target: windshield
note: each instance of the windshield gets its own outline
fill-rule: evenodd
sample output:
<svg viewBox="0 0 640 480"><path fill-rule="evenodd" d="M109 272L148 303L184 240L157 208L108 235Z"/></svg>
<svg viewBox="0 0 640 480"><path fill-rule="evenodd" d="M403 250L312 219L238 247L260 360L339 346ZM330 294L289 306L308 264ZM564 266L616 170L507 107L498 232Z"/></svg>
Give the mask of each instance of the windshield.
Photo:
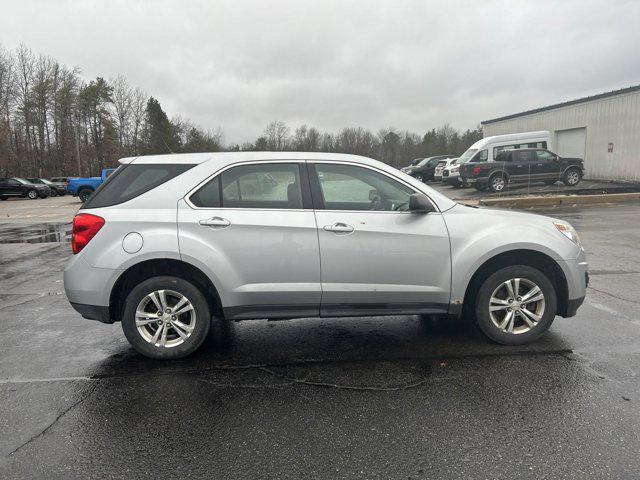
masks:
<svg viewBox="0 0 640 480"><path fill-rule="evenodd" d="M23 184L28 184L32 182L28 182L26 179L18 177L15 177L14 179L19 182Z"/></svg>
<svg viewBox="0 0 640 480"><path fill-rule="evenodd" d="M30 178L27 180L31 183L37 184L41 184L45 183L42 179L36 178Z"/></svg>
<svg viewBox="0 0 640 480"><path fill-rule="evenodd" d="M469 149L463 153L458 159L458 163L464 163L470 160L478 150L479 149Z"/></svg>
<svg viewBox="0 0 640 480"><path fill-rule="evenodd" d="M418 163L418 166L423 166L427 164L428 162L429 164L430 158L426 158L424 159Z"/></svg>

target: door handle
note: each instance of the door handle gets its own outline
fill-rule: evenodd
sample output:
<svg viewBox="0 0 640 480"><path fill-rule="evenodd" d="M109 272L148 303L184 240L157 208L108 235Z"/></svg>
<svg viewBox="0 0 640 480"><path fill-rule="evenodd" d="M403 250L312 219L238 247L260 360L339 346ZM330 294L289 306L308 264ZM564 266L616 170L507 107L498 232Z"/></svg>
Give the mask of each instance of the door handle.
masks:
<svg viewBox="0 0 640 480"><path fill-rule="evenodd" d="M326 231L329 231L337 233L350 233L354 231L354 227L351 226L347 224L339 222L336 223L332 225L327 225L322 228Z"/></svg>
<svg viewBox="0 0 640 480"><path fill-rule="evenodd" d="M544 165L541 163L539 163L536 165L541 167Z"/></svg>
<svg viewBox="0 0 640 480"><path fill-rule="evenodd" d="M216 227L221 227L223 228L228 226L232 223L230 221L224 218L216 216L208 219L204 219L199 221L199 224L203 226Z"/></svg>
<svg viewBox="0 0 640 480"><path fill-rule="evenodd" d="M525 165L516 165L517 168L521 168Z"/></svg>

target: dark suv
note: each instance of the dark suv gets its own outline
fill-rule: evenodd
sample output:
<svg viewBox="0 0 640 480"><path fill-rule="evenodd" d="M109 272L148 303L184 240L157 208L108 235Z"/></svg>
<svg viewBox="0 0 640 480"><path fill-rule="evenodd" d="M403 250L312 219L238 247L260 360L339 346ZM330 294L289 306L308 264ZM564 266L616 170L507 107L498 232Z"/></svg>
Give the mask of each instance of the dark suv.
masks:
<svg viewBox="0 0 640 480"><path fill-rule="evenodd" d="M460 175L465 185L473 185L479 190L489 189L493 192L501 192L508 184L537 182L543 182L549 184L561 181L568 186L576 186L582 178L584 173L583 160L578 158L567 158L561 157L545 149L517 149L515 150L506 150L499 153L494 161L490 162L483 161L478 154L460 166Z"/></svg>
<svg viewBox="0 0 640 480"><path fill-rule="evenodd" d="M441 159L456 158L456 155L441 155L439 156L434 156L423 159L416 164L403 168L402 171L412 176L420 181L433 180L435 169Z"/></svg>
<svg viewBox="0 0 640 480"><path fill-rule="evenodd" d="M25 179L15 177L17 178L0 178L0 200L5 200L9 197L15 196L23 197L27 197L31 199L42 198L48 197L51 193L50 187L44 184L34 184Z"/></svg>

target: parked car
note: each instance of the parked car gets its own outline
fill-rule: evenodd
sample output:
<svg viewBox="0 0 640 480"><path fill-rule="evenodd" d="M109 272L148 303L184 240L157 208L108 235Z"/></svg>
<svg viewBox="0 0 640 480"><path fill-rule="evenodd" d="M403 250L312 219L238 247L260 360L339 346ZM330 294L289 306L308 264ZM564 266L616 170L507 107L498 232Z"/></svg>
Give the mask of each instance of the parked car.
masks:
<svg viewBox="0 0 640 480"><path fill-rule="evenodd" d="M39 184L33 183L25 179L18 177L11 178L0 178L0 200L6 200L10 197L26 197L31 199L44 198L48 197L51 193L50 187L44 184Z"/></svg>
<svg viewBox="0 0 640 480"><path fill-rule="evenodd" d="M473 156L482 161L493 162L501 151L525 148L539 148L552 150L551 132L547 131L535 131L533 132L527 132L487 137L481 139L476 142L458 158L460 164L468 162Z"/></svg>
<svg viewBox="0 0 640 480"><path fill-rule="evenodd" d="M441 159L452 158L456 156L450 155L441 155L439 156L434 156L423 159L416 164L402 169L401 170L421 181L433 180L435 169Z"/></svg>
<svg viewBox="0 0 640 480"><path fill-rule="evenodd" d="M442 182L448 185L450 185L456 188L460 188L463 184L462 180L459 174L459 170L460 166L457 158L452 160L450 164L443 169L442 174Z"/></svg>
<svg viewBox="0 0 640 480"><path fill-rule="evenodd" d="M55 183L62 183L66 184L68 180L68 177L53 177L49 180Z"/></svg>
<svg viewBox="0 0 640 480"><path fill-rule="evenodd" d="M556 315L571 317L583 301L588 277L584 250L573 227L564 221L534 214L478 208L458 204L420 181L378 161L354 155L288 152L230 152L220 153L147 156L120 160L122 165L81 208L73 221L72 248L74 253L63 272L67 299L83 317L107 323L121 322L124 334L136 350L149 357L166 359L182 357L196 350L207 336L212 322L258 319L414 314L471 315L490 340L509 345L531 342L549 328ZM244 195L259 174L270 175L279 182L272 190Z"/></svg>
<svg viewBox="0 0 640 480"><path fill-rule="evenodd" d="M77 195L84 204L93 193L116 169L111 168L109 169L103 169L100 177L74 177L68 178L67 184L67 188L70 193L76 197Z"/></svg>
<svg viewBox="0 0 640 480"><path fill-rule="evenodd" d="M438 182L442 181L444 169L452 163L456 158L455 156L451 156L440 160L436 166L434 172L433 179Z"/></svg>
<svg viewBox="0 0 640 480"><path fill-rule="evenodd" d="M544 182L550 184L561 181L568 186L578 185L584 174L583 160L578 158L563 158L545 149L519 149L501 151L493 162L476 161L475 156L460 167L460 174L465 184L474 185L479 191L488 188L493 192L503 191L509 184L539 182Z"/></svg>
<svg viewBox="0 0 640 480"><path fill-rule="evenodd" d="M35 184L43 184L49 186L51 190L51 197L60 196L64 196L67 192L66 183L58 182L58 183L42 178L28 178L27 180Z"/></svg>

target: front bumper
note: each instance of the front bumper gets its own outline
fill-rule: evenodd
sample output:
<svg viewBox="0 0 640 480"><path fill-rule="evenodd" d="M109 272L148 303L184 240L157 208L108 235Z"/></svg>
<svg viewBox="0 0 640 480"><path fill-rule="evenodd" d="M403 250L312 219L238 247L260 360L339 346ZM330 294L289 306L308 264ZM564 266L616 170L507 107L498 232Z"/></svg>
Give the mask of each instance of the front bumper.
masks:
<svg viewBox="0 0 640 480"><path fill-rule="evenodd" d="M458 174L454 176L443 176L442 180L445 184L452 185L460 185L463 183L461 178Z"/></svg>
<svg viewBox="0 0 640 480"><path fill-rule="evenodd" d="M583 303L586 295L586 291L589 281L588 264L583 249L581 249L575 259L558 262L562 269L567 283L567 303L565 311L559 311L558 314L563 317L571 317L576 315L577 310Z"/></svg>

